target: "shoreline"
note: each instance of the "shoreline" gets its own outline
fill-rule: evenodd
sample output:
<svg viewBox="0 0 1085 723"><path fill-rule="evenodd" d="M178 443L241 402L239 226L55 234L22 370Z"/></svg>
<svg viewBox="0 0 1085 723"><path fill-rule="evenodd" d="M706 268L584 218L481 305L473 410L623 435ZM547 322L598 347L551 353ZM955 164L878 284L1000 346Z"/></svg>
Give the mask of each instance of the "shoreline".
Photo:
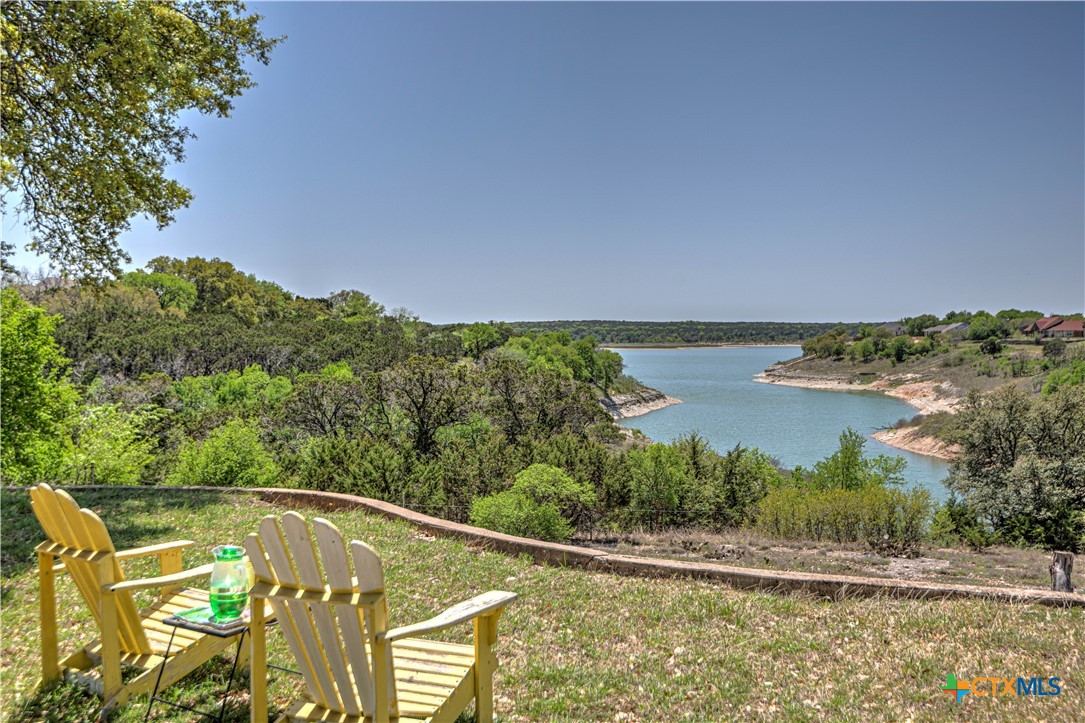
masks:
<svg viewBox="0 0 1085 723"><path fill-rule="evenodd" d="M616 421L643 415L653 411L682 403L682 400L666 395L656 390L647 388L641 391L617 395L613 397L599 400L601 404L612 417Z"/></svg>
<svg viewBox="0 0 1085 723"><path fill-rule="evenodd" d="M947 382L909 381L893 386L889 380L879 380L869 384L858 384L840 380L810 377L774 375L767 370L754 376L756 382L830 391L859 391L876 392L903 400L922 414L930 414L943 411L952 414L956 413L956 407L961 398L952 395L956 388ZM946 461L954 460L959 449L937 438L917 434L914 428L905 427L901 429L879 430L870 435L873 439L894 448Z"/></svg>
<svg viewBox="0 0 1085 723"><path fill-rule="evenodd" d="M951 445L937 438L918 434L915 428L906 427L898 429L878 430L870 436L878 441L895 448L926 456L932 457L946 461L952 461L956 459L959 449L958 445Z"/></svg>
<svg viewBox="0 0 1085 723"><path fill-rule="evenodd" d="M601 349L618 351L623 350L683 350L709 348L762 348L785 347L801 347L799 342L783 342L779 343L729 343L707 344L678 343L670 344L600 344Z"/></svg>
<svg viewBox="0 0 1085 723"><path fill-rule="evenodd" d="M906 382L893 386L888 380L879 380L869 384L861 384L831 379L795 376L771 375L767 371L756 374L753 378L755 382L803 388L837 391L862 391L877 392L903 400L924 415L942 411L952 414L956 412L956 406L961 398L950 395L955 388L947 382L934 382L928 381Z"/></svg>

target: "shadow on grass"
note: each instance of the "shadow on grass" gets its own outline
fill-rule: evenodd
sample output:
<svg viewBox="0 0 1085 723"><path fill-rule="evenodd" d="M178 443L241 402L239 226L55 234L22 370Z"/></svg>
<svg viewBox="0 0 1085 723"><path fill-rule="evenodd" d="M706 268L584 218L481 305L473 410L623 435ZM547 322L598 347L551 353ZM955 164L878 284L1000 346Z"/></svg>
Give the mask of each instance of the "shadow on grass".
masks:
<svg viewBox="0 0 1085 723"><path fill-rule="evenodd" d="M233 654L221 655L205 663L180 681L164 691L160 691L157 697L208 713L216 719L222 710L222 723L247 723L251 719L248 671L237 671L223 708L223 695L233 662ZM34 694L15 701L6 720L24 723L59 720L95 721L101 702L98 697L72 684L60 682L38 690ZM139 696L111 714L108 719L117 723L144 720L150 701L148 696ZM184 721L202 719L194 713L156 701L151 709L151 719L158 721ZM276 720L283 710L281 705L287 702L271 700L269 704L269 720ZM475 711L471 708L457 716L456 723L476 723ZM126 670L123 677L126 682L135 676L136 671Z"/></svg>
<svg viewBox="0 0 1085 723"><path fill-rule="evenodd" d="M216 720L221 710L223 723L241 723L250 721L249 684L247 672L237 671L223 709L223 695L233 662L231 655L216 657L199 667L176 684L158 693L158 698L206 712ZM7 720L25 722L64 720L95 720L102 702L98 697L73 684L61 682L37 690L33 695L15 701ZM149 697L145 695L133 699L117 710L110 712L109 721L143 721L148 709ZM201 718L194 713L156 701L151 711L151 719L158 721L187 721ZM126 669L123 677L126 682L136 676L136 671ZM274 706L269 706L272 720L281 712Z"/></svg>
<svg viewBox="0 0 1085 723"><path fill-rule="evenodd" d="M230 493L215 491L176 490L166 487L125 486L98 490L72 490L71 494L80 506L90 509L101 517L109 530L115 547L120 550L147 544L149 540L186 538L185 532L166 522L156 521L166 519L159 513L181 509L196 510L221 504ZM2 511L3 543L0 553L0 576L5 580L18 576L36 565L35 547L46 538L31 508L28 488L5 487L0 490L0 507Z"/></svg>

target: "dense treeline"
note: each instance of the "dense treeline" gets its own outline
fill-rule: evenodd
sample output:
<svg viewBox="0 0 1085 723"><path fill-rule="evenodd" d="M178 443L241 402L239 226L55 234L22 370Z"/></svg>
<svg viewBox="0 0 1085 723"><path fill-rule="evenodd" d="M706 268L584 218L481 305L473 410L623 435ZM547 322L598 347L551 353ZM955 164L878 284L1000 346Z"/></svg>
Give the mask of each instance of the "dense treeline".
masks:
<svg viewBox="0 0 1085 723"><path fill-rule="evenodd" d="M866 542L876 548L910 555L922 540L931 510L925 493L905 490L899 459L864 455L862 437L849 430L842 434L838 451L811 469L781 470L765 452L740 446L717 452L695 433L668 444L652 444L617 427L598 403L598 396L636 383L622 375L621 357L567 331L518 332L514 326L500 323L433 326L404 309L389 311L362 292L347 289L319 299L301 298L217 260L161 258L113 283L87 288L53 281L9 285L3 290L1 472L6 483L45 481L131 484L275 485L347 492L384 499L513 533L563 540L584 523L613 529L752 526L777 537ZM983 464L960 468L957 477L964 503L939 513L940 533L972 540L980 529L1023 544L1057 539L1076 548L1083 496L1075 492L1080 453L1061 465L1056 507L984 507L972 497L988 475ZM1052 397L1060 404L1080 404L1071 378ZM1052 525L1070 525L1070 536L1052 537ZM994 475L1002 480L1026 474L1017 468ZM1061 441L1080 451L1080 438L1063 435ZM1036 455L1032 469L1056 470ZM1042 430L1046 411L1029 423ZM1052 443L1036 441L1035 450L1051 450ZM1003 534L1010 518L1014 534Z"/></svg>
<svg viewBox="0 0 1085 723"><path fill-rule="evenodd" d="M720 322L686 321L663 322L645 321L586 320L582 321L532 321L510 322L513 331L518 334L556 332L566 332L575 340L591 337L601 344L664 344L797 343L833 328L837 324L829 323L768 322Z"/></svg>

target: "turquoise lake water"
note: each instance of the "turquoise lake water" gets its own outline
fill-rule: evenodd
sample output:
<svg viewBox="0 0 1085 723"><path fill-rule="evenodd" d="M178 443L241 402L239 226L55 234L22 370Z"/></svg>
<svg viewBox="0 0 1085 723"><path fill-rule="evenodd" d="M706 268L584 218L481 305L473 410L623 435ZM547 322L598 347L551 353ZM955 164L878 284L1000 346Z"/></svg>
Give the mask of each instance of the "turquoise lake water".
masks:
<svg viewBox="0 0 1085 723"><path fill-rule="evenodd" d="M684 403L621 421L623 426L638 429L655 441L666 442L695 430L707 439L718 452L739 445L758 448L779 460L784 467L810 466L837 450L839 433L849 427L867 436L867 454L889 454L907 459L906 477L909 482L929 489L936 500L948 496L942 481L950 469L947 462L889 447L868 437L875 430L893 425L897 420L914 416L918 412L904 401L875 392L846 392L798 388L754 382L752 377L776 362L799 356L800 347L759 347L678 349L619 349L626 373Z"/></svg>

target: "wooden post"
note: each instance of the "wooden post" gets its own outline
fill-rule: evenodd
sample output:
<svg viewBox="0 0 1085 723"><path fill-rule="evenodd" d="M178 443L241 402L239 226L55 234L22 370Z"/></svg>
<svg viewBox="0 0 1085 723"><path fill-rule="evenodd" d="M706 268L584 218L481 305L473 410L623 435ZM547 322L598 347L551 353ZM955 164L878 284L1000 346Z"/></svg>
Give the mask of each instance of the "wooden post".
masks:
<svg viewBox="0 0 1085 723"><path fill-rule="evenodd" d="M1069 552L1059 551L1054 551L1051 564L1049 570L1052 582L1052 590L1064 592L1073 592L1073 588L1071 582L1071 577L1074 559L1074 554Z"/></svg>

